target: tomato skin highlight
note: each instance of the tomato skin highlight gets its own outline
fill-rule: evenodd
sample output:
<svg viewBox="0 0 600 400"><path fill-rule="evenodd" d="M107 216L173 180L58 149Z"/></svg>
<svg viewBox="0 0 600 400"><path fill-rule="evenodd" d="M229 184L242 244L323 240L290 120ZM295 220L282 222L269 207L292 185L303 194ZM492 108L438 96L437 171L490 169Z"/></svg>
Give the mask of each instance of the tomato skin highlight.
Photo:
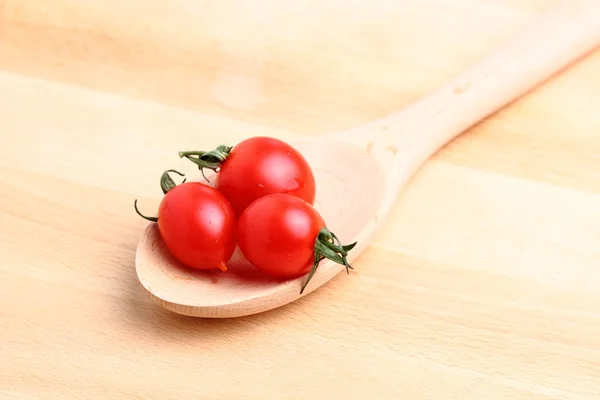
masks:
<svg viewBox="0 0 600 400"><path fill-rule="evenodd" d="M314 248L317 237L321 228L325 227L325 222L318 212L307 202L294 196L283 194L274 194L262 197L255 201L243 212L238 221L238 244L242 253L250 263L263 272L273 277L284 279L296 278L306 274L310 271L314 263Z"/></svg>
<svg viewBox="0 0 600 400"><path fill-rule="evenodd" d="M302 155L290 145L278 139L267 137L254 137L238 143L233 149L220 167L215 186L229 201L238 217L253 201L263 196L278 193L285 193L302 199L310 204L314 204L316 187L313 173L308 163Z"/></svg>
<svg viewBox="0 0 600 400"><path fill-rule="evenodd" d="M231 206L225 197L215 189L202 183L194 182L187 182L179 185L170 190L161 201L158 212L158 228L164 243L173 256L188 267L205 270L216 269L226 270L226 263L232 255L235 249L236 239L236 218Z"/></svg>

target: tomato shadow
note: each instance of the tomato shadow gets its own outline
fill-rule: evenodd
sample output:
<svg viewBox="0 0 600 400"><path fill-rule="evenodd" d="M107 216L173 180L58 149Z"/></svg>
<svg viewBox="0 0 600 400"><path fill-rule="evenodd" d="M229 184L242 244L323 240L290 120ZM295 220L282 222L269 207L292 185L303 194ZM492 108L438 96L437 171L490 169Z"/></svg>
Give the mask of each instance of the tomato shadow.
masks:
<svg viewBox="0 0 600 400"><path fill-rule="evenodd" d="M234 254L227 263L228 270L227 273L247 283L260 284L281 283L285 280L279 280L265 274L255 267L249 262L247 260L241 252L238 246L236 248Z"/></svg>

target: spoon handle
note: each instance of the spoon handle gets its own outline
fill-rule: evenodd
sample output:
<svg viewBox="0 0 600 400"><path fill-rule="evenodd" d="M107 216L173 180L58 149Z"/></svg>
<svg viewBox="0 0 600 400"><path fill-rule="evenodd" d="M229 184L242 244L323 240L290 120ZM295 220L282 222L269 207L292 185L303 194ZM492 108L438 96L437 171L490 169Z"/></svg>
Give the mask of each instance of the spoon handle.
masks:
<svg viewBox="0 0 600 400"><path fill-rule="evenodd" d="M545 15L487 58L467 71L433 94L397 113L347 133L343 139L363 145L385 164L392 163L398 174L396 184L400 185L428 158L445 144L476 123L520 96L593 49L600 44L600 0L568 0Z"/></svg>

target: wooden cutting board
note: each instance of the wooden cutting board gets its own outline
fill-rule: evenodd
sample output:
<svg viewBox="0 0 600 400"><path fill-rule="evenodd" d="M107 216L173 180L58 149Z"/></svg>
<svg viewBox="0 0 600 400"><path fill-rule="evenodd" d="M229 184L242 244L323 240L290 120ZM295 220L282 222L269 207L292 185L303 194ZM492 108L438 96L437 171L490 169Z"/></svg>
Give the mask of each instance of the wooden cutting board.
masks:
<svg viewBox="0 0 600 400"><path fill-rule="evenodd" d="M477 126L441 151L421 170L401 197L373 245L359 259L351 276L341 275L313 294L280 309L249 317L227 320L202 320L173 315L152 303L135 279L134 250L145 223L133 213L132 200L139 197L148 211L160 201L159 176L168 167L194 173L193 166L177 158L176 151L236 142L257 134L289 139L347 128L379 118L420 98L480 59L556 2L543 0L296 1L108 0L0 0L0 369L0 399L473 399L599 399L600 391L600 51L589 56L532 93Z"/></svg>

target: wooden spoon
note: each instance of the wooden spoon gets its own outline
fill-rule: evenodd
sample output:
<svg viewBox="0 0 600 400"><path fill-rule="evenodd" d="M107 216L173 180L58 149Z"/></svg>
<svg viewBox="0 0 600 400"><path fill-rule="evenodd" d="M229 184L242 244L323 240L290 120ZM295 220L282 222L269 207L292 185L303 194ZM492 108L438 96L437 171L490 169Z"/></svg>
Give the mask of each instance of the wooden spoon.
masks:
<svg viewBox="0 0 600 400"><path fill-rule="evenodd" d="M358 246L350 252L349 261L354 260L367 245L373 232L385 218L400 190L419 166L441 147L469 127L528 91L600 44L600 0L567 0L495 53L430 96L394 115L358 128L292 144L304 154L315 172L317 183L316 207L324 217L329 227L346 243L358 241ZM221 318L242 316L269 310L289 303L320 287L345 268L337 264L323 261L304 293L299 295L304 278L280 282L264 277L245 262L238 252L229 263L230 270L226 273L189 270L173 259L163 246L155 223L146 228L137 250L136 261L137 274L143 286L161 306L177 313L191 316Z"/></svg>

